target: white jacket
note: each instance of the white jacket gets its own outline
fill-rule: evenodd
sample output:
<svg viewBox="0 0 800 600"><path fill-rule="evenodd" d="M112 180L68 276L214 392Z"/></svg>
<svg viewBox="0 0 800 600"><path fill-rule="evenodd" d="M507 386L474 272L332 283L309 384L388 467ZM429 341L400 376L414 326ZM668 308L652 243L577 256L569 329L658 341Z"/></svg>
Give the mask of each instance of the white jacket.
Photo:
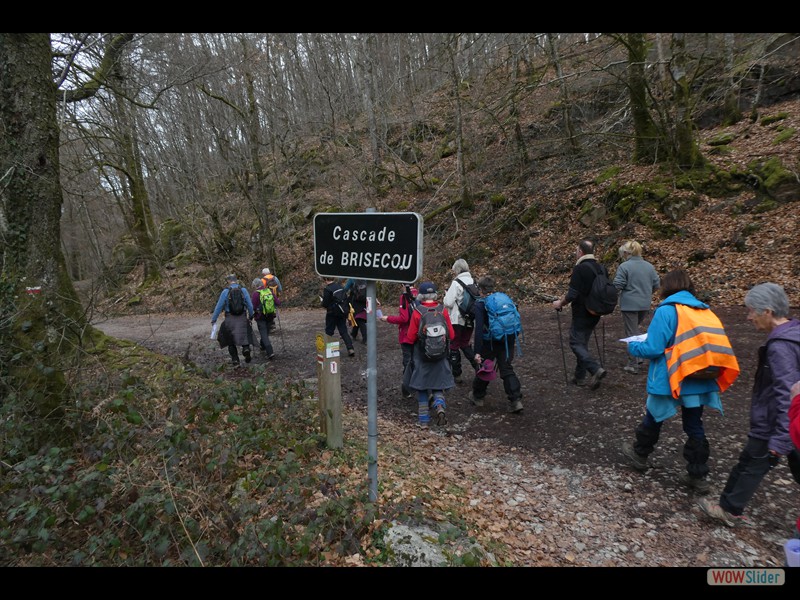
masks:
<svg viewBox="0 0 800 600"><path fill-rule="evenodd" d="M449 314L453 325L465 325L465 320L458 307L464 293L464 288L455 279L460 279L466 286L474 283L473 278L469 272L465 271L456 276L450 285L443 299L443 303Z"/></svg>

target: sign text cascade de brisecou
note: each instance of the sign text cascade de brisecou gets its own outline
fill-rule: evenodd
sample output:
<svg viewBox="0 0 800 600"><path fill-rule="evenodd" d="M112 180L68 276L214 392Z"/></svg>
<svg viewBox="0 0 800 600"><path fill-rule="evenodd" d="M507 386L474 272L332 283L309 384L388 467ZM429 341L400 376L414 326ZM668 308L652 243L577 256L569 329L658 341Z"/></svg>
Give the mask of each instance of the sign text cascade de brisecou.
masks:
<svg viewBox="0 0 800 600"><path fill-rule="evenodd" d="M341 266L387 268L406 270L410 268L414 255L375 251L361 251L351 250L339 252L339 262L335 263L335 254L325 250L320 256L320 263L324 265L332 265L337 264ZM338 242L351 242L355 249L360 242L375 243L387 243L391 244L395 242L396 232L385 227L379 230L353 229L347 229L337 225L332 229L332 239Z"/></svg>

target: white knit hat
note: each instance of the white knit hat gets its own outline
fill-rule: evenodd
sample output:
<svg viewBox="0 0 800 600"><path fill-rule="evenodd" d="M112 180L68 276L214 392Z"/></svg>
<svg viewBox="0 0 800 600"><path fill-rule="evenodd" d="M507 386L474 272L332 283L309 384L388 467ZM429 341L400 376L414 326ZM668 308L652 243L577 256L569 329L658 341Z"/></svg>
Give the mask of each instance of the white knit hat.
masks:
<svg viewBox="0 0 800 600"><path fill-rule="evenodd" d="M268 275L270 274L270 270L269 268L266 268L262 269L262 274L264 275Z"/></svg>

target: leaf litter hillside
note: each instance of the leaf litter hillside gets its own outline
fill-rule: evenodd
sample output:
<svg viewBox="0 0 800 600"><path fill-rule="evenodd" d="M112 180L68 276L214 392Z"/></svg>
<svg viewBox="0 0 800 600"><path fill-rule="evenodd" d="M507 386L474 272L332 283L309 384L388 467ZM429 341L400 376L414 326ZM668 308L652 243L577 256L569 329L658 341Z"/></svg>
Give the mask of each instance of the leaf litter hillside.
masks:
<svg viewBox="0 0 800 600"><path fill-rule="evenodd" d="M660 274L675 268L687 268L703 298L720 305L740 305L747 290L756 283L773 280L784 285L793 306L800 305L800 266L796 241L800 131L800 99L789 93L743 117L737 124L708 126L696 131L699 148L708 163L694 173L663 165L635 165L630 135L617 135L612 143L596 132L579 138L579 151L570 148L563 134L553 86L537 85L517 108L529 160L520 163L512 133L497 123L499 101L488 84L480 92L465 87L465 149L469 195L462 201L455 185L458 169L452 129L452 94L442 90L421 102L418 118L412 123L398 116L387 137L389 148L372 181L363 181L369 144L366 128L350 135L346 144L307 138L293 168L282 175L293 190L273 205L278 265L271 265L286 285L285 301L292 306L316 306L320 282L314 271L312 217L319 211L360 212L372 206L380 211L416 211L425 217L424 278L445 284L454 258L465 257L477 275L492 273L523 304L535 304L562 293L574 259L574 246L583 237L595 238L601 259L614 271L618 246L628 239L637 239ZM165 270L163 283L141 290L142 274L136 270L102 305L114 312L171 310L171 291L181 289L187 304L198 310L210 310L226 272L237 271L246 283L260 271L265 259L250 253L249 220L235 228L234 252L211 263L191 263L191 250L177 267ZM230 194L219 201L232 207L228 215L242 215L240 197ZM598 113L591 125L597 128L611 117ZM785 180L776 189L769 186L776 172ZM379 285L379 296L392 296L385 287Z"/></svg>

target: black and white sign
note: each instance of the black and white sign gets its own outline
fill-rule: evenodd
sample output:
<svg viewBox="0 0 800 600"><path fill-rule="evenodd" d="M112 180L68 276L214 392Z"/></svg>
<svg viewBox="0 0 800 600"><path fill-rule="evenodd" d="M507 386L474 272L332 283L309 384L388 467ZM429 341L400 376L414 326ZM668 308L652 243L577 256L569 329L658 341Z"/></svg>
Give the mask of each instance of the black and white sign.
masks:
<svg viewBox="0 0 800 600"><path fill-rule="evenodd" d="M370 212L366 213L319 213L314 216L314 235L315 269L319 275L325 277L390 281L413 284L421 276L423 257L423 219L420 214L411 212L393 213Z"/></svg>

